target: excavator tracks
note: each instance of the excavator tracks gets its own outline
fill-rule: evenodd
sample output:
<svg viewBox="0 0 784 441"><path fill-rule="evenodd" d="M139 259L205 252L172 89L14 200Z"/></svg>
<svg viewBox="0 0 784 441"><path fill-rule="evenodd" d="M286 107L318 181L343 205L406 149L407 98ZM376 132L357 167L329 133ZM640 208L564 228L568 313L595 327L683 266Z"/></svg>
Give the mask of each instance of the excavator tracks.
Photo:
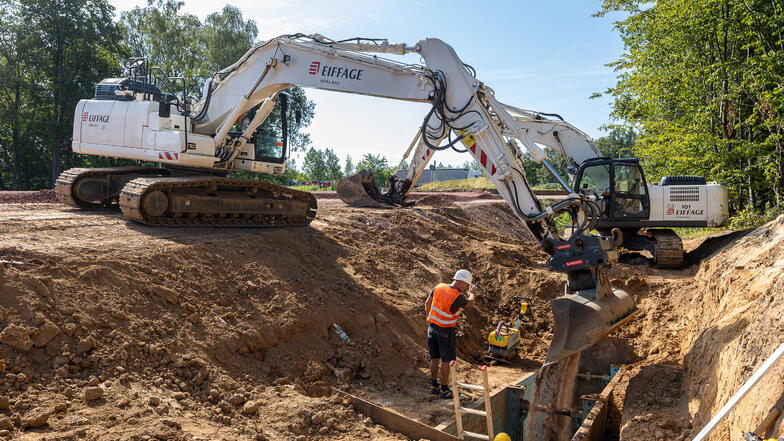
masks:
<svg viewBox="0 0 784 441"><path fill-rule="evenodd" d="M115 209L119 206L117 201L121 190L128 181L142 176L157 175L168 175L168 170L152 167L113 167L111 168L74 168L64 171L59 175L55 185L55 193L60 202L75 208L86 209Z"/></svg>
<svg viewBox="0 0 784 441"><path fill-rule="evenodd" d="M679 268L683 267L684 261L684 251L681 238L672 230L668 229L651 229L646 232L649 236L653 237L655 244L654 261L657 267L664 268Z"/></svg>
<svg viewBox="0 0 784 441"><path fill-rule="evenodd" d="M119 201L123 214L135 221L154 226L210 226L233 227L260 227L305 226L315 217L317 206L315 197L309 193L258 181L210 176L138 178L131 181L123 187Z"/></svg>

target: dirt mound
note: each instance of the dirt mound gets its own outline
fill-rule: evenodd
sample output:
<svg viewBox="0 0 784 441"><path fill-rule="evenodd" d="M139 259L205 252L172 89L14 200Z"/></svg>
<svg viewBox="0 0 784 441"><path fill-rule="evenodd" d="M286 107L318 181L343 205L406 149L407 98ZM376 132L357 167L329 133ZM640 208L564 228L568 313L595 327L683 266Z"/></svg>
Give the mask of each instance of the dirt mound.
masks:
<svg viewBox="0 0 784 441"><path fill-rule="evenodd" d="M52 203L56 202L56 198L54 190L41 190L37 191L0 191L0 204L23 203Z"/></svg>
<svg viewBox="0 0 784 441"><path fill-rule="evenodd" d="M428 195L416 201L417 206L442 207L456 207L457 205L446 197L442 195Z"/></svg>
<svg viewBox="0 0 784 441"><path fill-rule="evenodd" d="M524 294L541 301L531 329L535 336L522 348L532 360L543 358L552 328L545 301L561 293L561 276L543 271L544 254L529 240L526 231L503 205L375 210L351 209L338 202L323 207L311 228L274 230L156 229L132 224L115 215L83 213L53 207L34 220L11 213L0 235L0 354L2 366L0 409L0 430L10 430L14 437L36 432L94 439L289 439L401 439L360 416L330 395L330 387L338 386L361 395L380 393L401 394L421 403L428 398L423 303L430 288L463 266L474 271L480 295L476 306L464 312L460 350L464 359L479 361L488 329L515 312L511 296ZM432 424L450 416L449 402L417 417ZM339 324L351 338L345 344L334 331L333 324ZM458 370L470 380L475 369L462 362Z"/></svg>
<svg viewBox="0 0 784 441"><path fill-rule="evenodd" d="M776 220L745 235L740 234L707 260L703 261L693 278L648 280L642 295L643 318L623 332L633 339L641 361L633 366L627 379L628 388L624 400L621 440L653 435L658 439L683 439L696 433L740 387L784 339L784 249L784 215ZM710 439L734 439L739 433L753 430L784 395L784 365L780 364L776 371L746 397ZM771 428L773 436L784 432L784 423L780 420Z"/></svg>

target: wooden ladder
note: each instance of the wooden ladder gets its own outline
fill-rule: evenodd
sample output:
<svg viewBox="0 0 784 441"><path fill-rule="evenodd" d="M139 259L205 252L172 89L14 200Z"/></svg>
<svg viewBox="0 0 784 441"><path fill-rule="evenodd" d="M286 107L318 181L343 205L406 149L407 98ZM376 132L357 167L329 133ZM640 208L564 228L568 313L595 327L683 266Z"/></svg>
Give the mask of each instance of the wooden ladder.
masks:
<svg viewBox="0 0 784 441"><path fill-rule="evenodd" d="M494 439L493 420L491 405L487 366L482 366L480 370L482 374L483 386L458 382L456 378L455 361L450 361L450 367L451 385L453 394L454 406L456 418L457 437L463 440L467 437L477 439L490 441ZM460 388L472 390L478 390L483 392L485 409L484 411L461 406L460 402L459 393ZM486 417L487 429L487 434L484 434L463 430L462 417L463 414L468 414Z"/></svg>

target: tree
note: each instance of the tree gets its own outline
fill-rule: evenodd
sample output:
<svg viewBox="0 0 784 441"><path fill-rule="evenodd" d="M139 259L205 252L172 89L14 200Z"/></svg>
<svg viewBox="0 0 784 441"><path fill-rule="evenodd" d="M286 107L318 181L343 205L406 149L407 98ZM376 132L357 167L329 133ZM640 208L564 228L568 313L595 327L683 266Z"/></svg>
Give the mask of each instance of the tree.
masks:
<svg viewBox="0 0 784 441"><path fill-rule="evenodd" d="M121 29L113 20L113 7L104 0L60 0L53 5L51 1L35 0L1 0L0 5L0 155L0 180L9 179L15 189L51 187L62 166L82 163L77 157L62 154L70 149L72 120L75 106L79 99L92 95L95 83L105 77L116 73L116 61L123 51L120 45Z"/></svg>
<svg viewBox="0 0 784 441"><path fill-rule="evenodd" d="M135 57L147 57L151 65L162 69L163 74L158 77L176 76L185 78L186 91L188 95L200 96L204 78L212 74L209 64L215 64L208 61L204 27L197 16L181 12L184 2L173 0L148 0L146 7L136 7L130 11L123 13L121 20L126 29L125 42ZM179 92L178 85L172 84L171 92ZM214 33L213 27L210 28L210 36Z"/></svg>
<svg viewBox="0 0 784 441"><path fill-rule="evenodd" d="M651 2L643 0L604 0L600 15L620 11L624 18L615 23L627 50L613 65L619 74L617 83L605 92L613 97L612 114L615 119L636 129L639 136L632 149L644 164L651 182L664 175L698 174L728 185L731 207L736 211L743 209L762 210L771 205L781 206L784 201L784 97L780 90L784 79L784 10L780 1L759 0L672 0Z"/></svg>
<svg viewBox="0 0 784 441"><path fill-rule="evenodd" d="M339 159L332 149L328 148L324 150L322 155L326 172L326 176L327 180L333 181L335 183L343 178L342 168L341 168Z"/></svg>
<svg viewBox="0 0 784 441"><path fill-rule="evenodd" d="M637 138L637 135L632 128L628 127L617 126L612 128L608 135L596 139L594 144L604 156L614 158L633 157L634 145Z"/></svg>
<svg viewBox="0 0 784 441"><path fill-rule="evenodd" d="M357 163L356 170L367 170L373 173L376 181L380 186L385 186L389 181L389 176L394 172L395 168L389 166L387 159L381 155L365 154L360 162Z"/></svg>
<svg viewBox="0 0 784 441"><path fill-rule="evenodd" d="M303 171L308 180L314 181L327 180L328 178L328 172L325 160L324 153L321 151L311 147L306 153L303 160Z"/></svg>
<svg viewBox="0 0 784 441"><path fill-rule="evenodd" d="M354 174L354 166L350 155L347 155L346 157L344 169L344 176L350 176Z"/></svg>
<svg viewBox="0 0 784 441"><path fill-rule="evenodd" d="M258 34L258 28L254 20L244 20L241 10L234 6L227 5L219 12L207 15L204 26L204 36L206 51L206 57L210 70L217 71L229 66L235 62L252 47Z"/></svg>

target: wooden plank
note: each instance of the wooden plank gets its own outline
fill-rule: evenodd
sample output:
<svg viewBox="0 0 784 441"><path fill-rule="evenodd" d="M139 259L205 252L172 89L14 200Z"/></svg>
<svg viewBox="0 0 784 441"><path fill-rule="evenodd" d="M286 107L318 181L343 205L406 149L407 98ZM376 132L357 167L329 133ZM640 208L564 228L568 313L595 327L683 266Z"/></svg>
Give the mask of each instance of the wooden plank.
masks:
<svg viewBox="0 0 784 441"><path fill-rule="evenodd" d="M334 391L341 395L350 399L355 410L358 412L370 417L377 424L379 424L395 432L400 433L413 440L426 439L433 441L460 441L458 437L439 431L432 427L406 417L390 409L375 404L337 389L333 388Z"/></svg>
<svg viewBox="0 0 784 441"><path fill-rule="evenodd" d="M486 416L486 423L487 429L488 439L493 439L495 435L493 425L493 418L492 407L493 401L490 397L488 374L487 370L487 366L482 366L481 370L482 372L483 385L484 389L483 394ZM501 415L506 414L505 413L498 413Z"/></svg>
<svg viewBox="0 0 784 441"><path fill-rule="evenodd" d="M451 383L453 395L453 401L455 413L456 423L457 433L456 431L457 438L462 439L464 438L463 433L462 419L462 415L460 411L459 390L459 384L461 384L457 382L456 375L455 362L453 359L449 364Z"/></svg>

